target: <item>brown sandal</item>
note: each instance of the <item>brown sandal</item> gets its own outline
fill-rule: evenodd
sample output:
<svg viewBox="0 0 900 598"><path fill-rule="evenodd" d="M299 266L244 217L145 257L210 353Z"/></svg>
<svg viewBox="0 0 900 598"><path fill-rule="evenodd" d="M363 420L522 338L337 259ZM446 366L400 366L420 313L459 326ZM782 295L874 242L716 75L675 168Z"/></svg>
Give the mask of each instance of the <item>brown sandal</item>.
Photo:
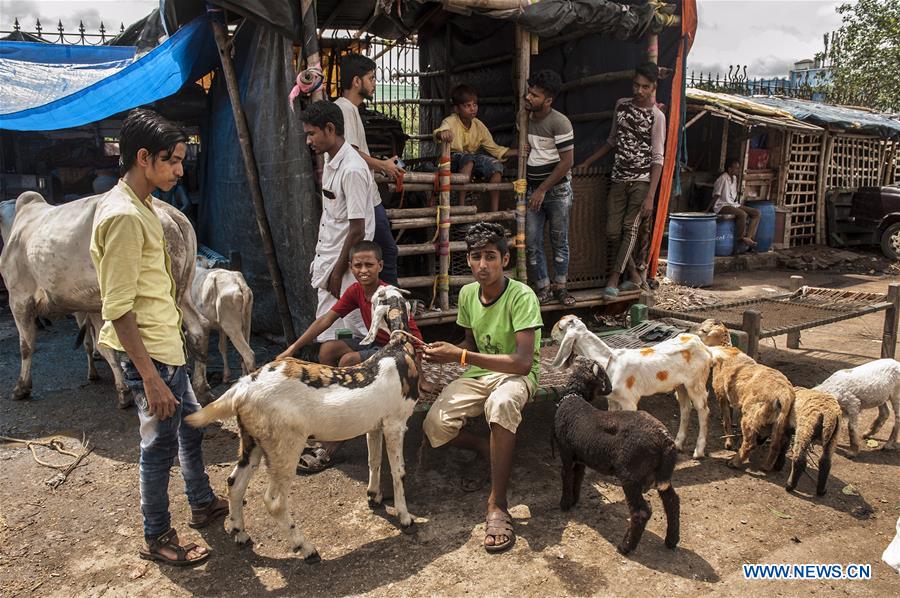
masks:
<svg viewBox="0 0 900 598"><path fill-rule="evenodd" d="M557 287L554 291L554 297L562 304L567 307L571 307L576 304L576 300L574 296L570 294L565 286Z"/></svg>
<svg viewBox="0 0 900 598"><path fill-rule="evenodd" d="M552 290L550 285L536 291L536 295L540 304L543 305L551 302L554 298Z"/></svg>
<svg viewBox="0 0 900 598"><path fill-rule="evenodd" d="M228 501L215 495L213 500L204 507L191 510L192 516L189 524L190 528L199 529L207 526L217 519L229 513L229 505Z"/></svg>
<svg viewBox="0 0 900 598"><path fill-rule="evenodd" d="M505 551L512 547L515 543L516 539L512 524L512 518L509 513L502 511L493 511L487 514L485 525L485 542L488 537L492 537L496 540L498 536L507 536L508 540L501 544L495 544L489 545L485 543L483 548L490 553L497 553Z"/></svg>
<svg viewBox="0 0 900 598"><path fill-rule="evenodd" d="M187 544L183 546L179 544L176 530L171 527L168 531L158 537L154 540L147 542L147 547L139 552L140 558L147 560L160 562L174 566L193 566L201 563L205 561L209 558L210 554L209 550L194 559L189 559L187 555L193 550L201 547L194 543ZM167 557L160 552L161 548L170 550L176 554L176 558L174 559Z"/></svg>

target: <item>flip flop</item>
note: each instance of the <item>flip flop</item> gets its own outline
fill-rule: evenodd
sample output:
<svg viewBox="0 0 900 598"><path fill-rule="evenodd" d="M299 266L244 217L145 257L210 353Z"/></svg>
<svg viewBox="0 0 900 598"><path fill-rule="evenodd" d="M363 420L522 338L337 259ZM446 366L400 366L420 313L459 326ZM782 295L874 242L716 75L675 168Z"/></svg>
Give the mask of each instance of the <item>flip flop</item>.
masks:
<svg viewBox="0 0 900 598"><path fill-rule="evenodd" d="M641 287L639 285L629 280L622 283L619 287L621 291L630 291L637 290Z"/></svg>
<svg viewBox="0 0 900 598"><path fill-rule="evenodd" d="M603 291L603 294L609 297L617 297L619 294L619 289L616 287L612 287L606 286Z"/></svg>
<svg viewBox="0 0 900 598"><path fill-rule="evenodd" d="M489 537L496 537L500 535L507 536L508 540L505 543L488 545L484 543L484 549L490 553L497 553L505 551L509 549L515 544L516 538L513 528L512 521L512 517L506 511L493 511L487 514L485 525L485 540Z"/></svg>

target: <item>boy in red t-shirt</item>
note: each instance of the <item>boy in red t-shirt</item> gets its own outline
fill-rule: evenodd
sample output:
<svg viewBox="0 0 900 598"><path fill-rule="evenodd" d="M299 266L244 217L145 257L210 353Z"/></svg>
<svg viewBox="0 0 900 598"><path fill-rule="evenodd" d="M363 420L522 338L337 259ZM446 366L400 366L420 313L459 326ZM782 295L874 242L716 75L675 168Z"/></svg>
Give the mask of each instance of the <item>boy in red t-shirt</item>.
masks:
<svg viewBox="0 0 900 598"><path fill-rule="evenodd" d="M290 357L298 350L312 342L338 319L346 316L358 309L367 328L371 326L372 309L371 298L379 286L387 284L378 278L383 266L381 246L371 241L361 241L350 249L350 269L357 282L348 287L334 306L322 316L313 322L305 332L277 358ZM332 366L349 366L358 364L372 356L390 340L388 334L383 330L378 332L375 341L370 345L361 345L361 338L355 338L333 340L322 343L319 353L319 363ZM422 335L410 314L409 322L410 332L421 341Z"/></svg>
<svg viewBox="0 0 900 598"><path fill-rule="evenodd" d="M378 278L383 266L381 246L371 241L360 241L350 249L350 270L357 281L349 287L331 309L312 323L306 331L276 359L291 357L296 351L312 342L338 319L344 317L358 309L367 328L371 326L372 311L371 298L379 286L387 284ZM323 342L319 352L319 362L331 366L349 366L358 364L372 356L390 340L387 332L379 331L372 345L361 345L361 338L340 339ZM305 447L296 472L303 474L317 473L333 465L333 456L342 442L321 442L319 447ZM410 314L409 322L410 332L422 341L421 333Z"/></svg>

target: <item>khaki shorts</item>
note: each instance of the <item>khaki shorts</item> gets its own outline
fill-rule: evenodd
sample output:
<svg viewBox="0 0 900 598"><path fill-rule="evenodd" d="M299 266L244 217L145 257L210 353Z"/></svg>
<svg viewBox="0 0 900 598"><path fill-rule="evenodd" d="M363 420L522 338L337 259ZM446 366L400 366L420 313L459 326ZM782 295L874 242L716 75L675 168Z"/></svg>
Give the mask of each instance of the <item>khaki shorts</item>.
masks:
<svg viewBox="0 0 900 598"><path fill-rule="evenodd" d="M458 378L445 387L428 412L423 424L423 429L431 444L435 448L443 445L455 438L467 419L484 413L488 424L497 424L514 434L522 418L521 412L535 390L533 382L524 376L497 373L493 373L477 378Z"/></svg>

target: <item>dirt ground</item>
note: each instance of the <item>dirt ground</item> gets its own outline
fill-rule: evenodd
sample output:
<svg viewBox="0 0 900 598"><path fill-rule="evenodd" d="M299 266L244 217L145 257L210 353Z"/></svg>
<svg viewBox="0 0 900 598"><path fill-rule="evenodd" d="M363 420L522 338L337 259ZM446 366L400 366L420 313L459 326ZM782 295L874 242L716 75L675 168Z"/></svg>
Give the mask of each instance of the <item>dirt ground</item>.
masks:
<svg viewBox="0 0 900 598"><path fill-rule="evenodd" d="M70 448L85 434L95 450L56 491L44 483L56 473L37 464L23 445L0 443L0 587L6 596L209 596L394 594L401 595L671 595L682 594L763 595L900 595L900 578L879 559L893 535L900 508L900 454L868 448L853 462L842 454L847 442L845 426L825 498L813 496L814 480L805 476L796 495L782 489L788 471L765 476L753 467L742 473L725 467L718 408L713 405L709 441L711 456L699 462L683 454L673 481L681 499L681 543L674 552L663 547L665 521L659 498L650 493L654 515L637 550L625 558L614 549L625 530L627 514L623 494L613 479L588 472L581 504L566 515L559 510L559 466L549 447L552 403L529 405L520 429L510 502L518 536L516 547L502 555L488 555L482 550L484 492L465 493L459 485L469 457L461 452L424 450L420 456L422 413L411 418L406 443L408 502L418 524L416 534L401 534L392 508L371 512L366 503L366 451L364 438L346 443L338 466L312 478L297 478L291 498L295 518L321 553L323 563L307 567L292 554L263 507L264 475L251 482L246 510L253 547L237 548L219 525L199 532L187 528L189 512L177 471L170 488L174 524L187 539L208 544L215 552L208 563L189 571L148 564L136 556L142 541L139 510L137 417L134 410L117 411L109 370L100 363L101 382L87 382L84 353L71 348L76 332L72 320L59 321L39 334L34 370L34 399L23 403L7 400L18 372L17 336L4 298L0 313L0 434L20 438L64 437ZM797 385L815 385L837 369L879 357L883 316L874 315L804 332L802 350L785 350L785 337L762 341L762 361L783 371ZM867 563L872 565L871 581L746 581L741 574L741 563ZM233 421L209 430L204 450L214 488L223 494L238 445ZM721 276L713 290L724 299L765 293L787 288L790 271L733 273ZM806 274L808 283L882 292L893 278L818 272ZM676 431L678 406L671 396L646 398L640 405ZM277 347L255 340L262 359L273 356ZM687 448L692 451L697 428L693 418ZM41 458L59 463L59 455L40 452ZM873 410L863 413L863 427L875 418ZM883 443L889 432L890 420L877 437Z"/></svg>

